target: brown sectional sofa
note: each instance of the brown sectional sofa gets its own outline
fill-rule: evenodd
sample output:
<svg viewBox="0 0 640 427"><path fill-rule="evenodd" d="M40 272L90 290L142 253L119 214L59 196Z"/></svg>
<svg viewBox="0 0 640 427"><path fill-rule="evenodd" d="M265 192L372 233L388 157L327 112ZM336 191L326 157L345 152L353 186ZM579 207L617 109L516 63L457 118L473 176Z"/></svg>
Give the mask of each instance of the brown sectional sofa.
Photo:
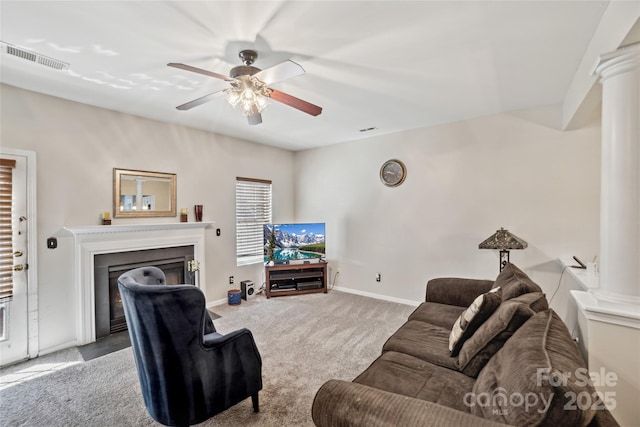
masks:
<svg viewBox="0 0 640 427"><path fill-rule="evenodd" d="M407 322L387 340L380 356L352 382L331 379L317 391L312 410L313 421L318 426L493 426L502 425L525 426L618 426L617 422L599 399L592 385L585 381L586 365L566 326L549 305L540 288L513 264L508 264L495 281L452 278L433 279L427 284L426 299L409 317ZM474 300L484 302L474 320L470 321L454 351L450 351L451 330ZM488 300L498 301L486 314L482 312ZM494 295L476 298L490 291Z"/></svg>

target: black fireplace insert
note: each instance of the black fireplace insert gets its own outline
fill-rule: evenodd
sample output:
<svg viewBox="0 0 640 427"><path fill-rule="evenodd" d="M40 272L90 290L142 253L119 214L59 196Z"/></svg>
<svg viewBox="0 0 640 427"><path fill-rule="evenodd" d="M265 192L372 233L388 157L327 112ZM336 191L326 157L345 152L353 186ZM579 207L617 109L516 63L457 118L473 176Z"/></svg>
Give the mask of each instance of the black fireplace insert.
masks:
<svg viewBox="0 0 640 427"><path fill-rule="evenodd" d="M173 247L141 250L95 255L94 260L95 300L96 339L104 337L127 329L122 302L118 289L117 280L120 275L132 269L147 266L156 266L164 271L168 285L184 284L186 283L195 285L192 276L188 271L188 263L194 259L194 246L179 246Z"/></svg>

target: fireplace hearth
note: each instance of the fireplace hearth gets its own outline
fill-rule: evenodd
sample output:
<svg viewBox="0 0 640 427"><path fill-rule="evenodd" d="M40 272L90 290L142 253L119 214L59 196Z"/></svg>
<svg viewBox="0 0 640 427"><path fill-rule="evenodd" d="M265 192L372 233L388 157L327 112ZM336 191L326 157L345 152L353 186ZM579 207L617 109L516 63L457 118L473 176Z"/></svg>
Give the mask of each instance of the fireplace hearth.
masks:
<svg viewBox="0 0 640 427"><path fill-rule="evenodd" d="M132 269L147 266L156 266L164 271L168 285L172 285L188 283L196 285L188 272L188 262L194 259L194 246L180 246L175 247L141 250L95 255L94 263L95 303L95 327L96 339L104 337L127 329L122 302L118 289L117 280L120 275Z"/></svg>

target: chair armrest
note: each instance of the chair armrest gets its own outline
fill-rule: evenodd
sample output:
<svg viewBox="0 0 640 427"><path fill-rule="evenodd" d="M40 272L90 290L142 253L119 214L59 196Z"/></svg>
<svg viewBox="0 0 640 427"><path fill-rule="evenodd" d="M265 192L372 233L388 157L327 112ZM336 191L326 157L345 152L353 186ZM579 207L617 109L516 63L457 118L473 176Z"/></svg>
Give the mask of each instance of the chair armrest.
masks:
<svg viewBox="0 0 640 427"><path fill-rule="evenodd" d="M207 311L205 308L203 317L205 318L203 319L204 325L204 334L208 334L211 333L216 332L216 329L214 325L211 317L208 310Z"/></svg>
<svg viewBox="0 0 640 427"><path fill-rule="evenodd" d="M407 427L419 426L460 427L502 427L506 425L497 423L460 411L438 404L377 389L361 384L338 380L329 380L318 391L313 402L312 417L316 426L321 427L347 426L382 427L402 426Z"/></svg>
<svg viewBox="0 0 640 427"><path fill-rule="evenodd" d="M242 328L225 335L215 332L205 335L203 339L203 346L207 351L219 350L224 352L226 348L237 347L238 353L242 357L254 355L257 360L256 360L261 366L261 357L252 334L250 330L246 328Z"/></svg>
<svg viewBox="0 0 640 427"><path fill-rule="evenodd" d="M250 330L246 328L242 328L224 335L217 332L213 332L203 336L203 344L206 348L211 349L224 346L235 341L247 341L251 342L254 347L255 345L254 339Z"/></svg>
<svg viewBox="0 0 640 427"><path fill-rule="evenodd" d="M426 288L426 301L463 307L468 307L473 301L478 296L489 291L493 285L495 281L489 280L458 278L438 278L428 281Z"/></svg>

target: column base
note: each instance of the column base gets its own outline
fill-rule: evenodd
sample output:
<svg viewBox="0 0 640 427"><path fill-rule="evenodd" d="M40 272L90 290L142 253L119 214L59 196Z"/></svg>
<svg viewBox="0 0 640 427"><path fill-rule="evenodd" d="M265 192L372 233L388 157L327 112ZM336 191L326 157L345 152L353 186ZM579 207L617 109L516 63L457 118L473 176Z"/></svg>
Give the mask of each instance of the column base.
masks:
<svg viewBox="0 0 640 427"><path fill-rule="evenodd" d="M599 395L609 396L609 401L614 405L608 406L619 425L636 425L640 417L640 407L637 402L640 391L640 364L638 364L638 353L640 349L640 305L636 304L613 302L599 299L590 291L570 291L579 308L578 319L579 330L577 336L580 338L578 344L588 364L589 372Z"/></svg>
<svg viewBox="0 0 640 427"><path fill-rule="evenodd" d="M640 297L636 296L626 295L605 291L601 287L592 291L595 298L599 301L604 301L624 306L629 305L636 305L640 312Z"/></svg>
<svg viewBox="0 0 640 427"><path fill-rule="evenodd" d="M629 301L629 297L626 297L626 302L623 302L600 298L594 291L579 291L574 290L570 291L580 310L584 314L587 319L601 322L614 324L640 329L640 302Z"/></svg>

